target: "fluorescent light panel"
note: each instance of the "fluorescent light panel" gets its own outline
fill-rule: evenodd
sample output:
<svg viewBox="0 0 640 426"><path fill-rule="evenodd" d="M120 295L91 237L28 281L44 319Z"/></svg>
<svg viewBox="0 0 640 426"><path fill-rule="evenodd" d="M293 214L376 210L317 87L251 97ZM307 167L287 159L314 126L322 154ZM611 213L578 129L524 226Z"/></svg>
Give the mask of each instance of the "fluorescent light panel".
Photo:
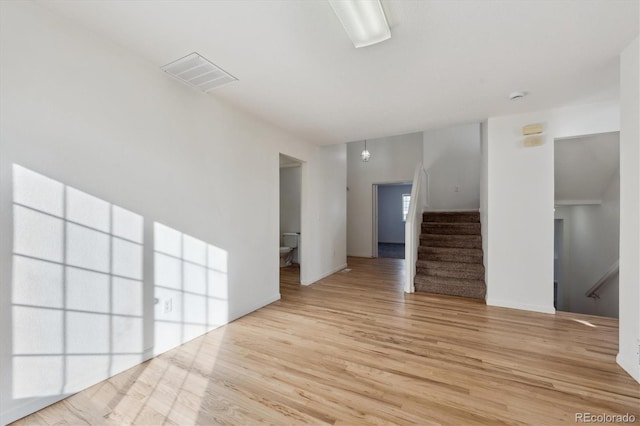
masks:
<svg viewBox="0 0 640 426"><path fill-rule="evenodd" d="M391 34L382 6L379 0L329 0L329 2L356 48L367 46L381 42L390 38Z"/></svg>
<svg viewBox="0 0 640 426"><path fill-rule="evenodd" d="M183 82L202 91L207 92L223 85L238 80L220 68L197 53L193 53L166 65L162 67L164 71Z"/></svg>

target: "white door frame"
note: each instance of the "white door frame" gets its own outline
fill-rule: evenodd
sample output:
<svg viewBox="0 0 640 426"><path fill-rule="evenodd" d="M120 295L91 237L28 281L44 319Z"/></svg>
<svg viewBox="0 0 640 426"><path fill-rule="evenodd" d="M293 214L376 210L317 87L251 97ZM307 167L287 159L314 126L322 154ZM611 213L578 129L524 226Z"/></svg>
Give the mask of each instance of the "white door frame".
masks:
<svg viewBox="0 0 640 426"><path fill-rule="evenodd" d="M378 258L378 188L379 184L372 184L372 207L373 211L372 216L372 253L371 258Z"/></svg>
<svg viewBox="0 0 640 426"><path fill-rule="evenodd" d="M281 154L296 161L290 164L284 165L279 165L279 169L293 167L300 167L300 219L300 236L298 240L298 260L300 268L299 284L302 284L304 274L308 266L307 262L303 262L303 252L302 248L303 242L302 230L304 227L306 220L303 207L305 204L305 196L308 183L305 177L307 170L307 163L304 161L283 152L279 152L279 159ZM282 212L280 210L280 185L278 185L278 246L279 248L280 230L280 216Z"/></svg>

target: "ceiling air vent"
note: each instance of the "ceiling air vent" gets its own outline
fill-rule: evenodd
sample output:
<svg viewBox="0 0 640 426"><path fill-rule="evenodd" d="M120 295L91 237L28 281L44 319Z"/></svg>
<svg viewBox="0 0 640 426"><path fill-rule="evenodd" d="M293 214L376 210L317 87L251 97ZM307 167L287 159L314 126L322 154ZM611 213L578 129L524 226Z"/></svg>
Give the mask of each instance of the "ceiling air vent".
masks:
<svg viewBox="0 0 640 426"><path fill-rule="evenodd" d="M237 79L200 55L195 52L162 67L164 71L183 82L204 92L208 92L216 88L237 80Z"/></svg>

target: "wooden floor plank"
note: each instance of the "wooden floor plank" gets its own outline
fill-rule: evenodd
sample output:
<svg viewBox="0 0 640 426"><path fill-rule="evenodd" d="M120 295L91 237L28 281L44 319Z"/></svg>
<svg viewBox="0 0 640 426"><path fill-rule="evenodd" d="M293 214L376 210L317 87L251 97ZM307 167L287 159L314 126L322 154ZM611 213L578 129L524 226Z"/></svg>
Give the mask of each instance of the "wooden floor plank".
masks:
<svg viewBox="0 0 640 426"><path fill-rule="evenodd" d="M300 286L298 267L281 268L281 300L21 420L16 425L93 424L183 425L200 424L426 424L501 424L510 425L575 423L575 412L633 414L640 420L640 387L615 362L619 325L615 319L560 312L552 315L485 306L481 301L425 294L402 293L403 260L349 258L350 272L339 272L309 287Z"/></svg>

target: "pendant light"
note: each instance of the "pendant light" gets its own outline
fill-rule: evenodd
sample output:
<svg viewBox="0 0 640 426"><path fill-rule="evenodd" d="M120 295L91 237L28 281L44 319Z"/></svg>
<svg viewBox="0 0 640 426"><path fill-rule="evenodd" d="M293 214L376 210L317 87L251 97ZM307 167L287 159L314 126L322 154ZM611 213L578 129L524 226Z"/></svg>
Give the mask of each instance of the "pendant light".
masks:
<svg viewBox="0 0 640 426"><path fill-rule="evenodd" d="M364 162L368 162L371 156L370 152L367 149L367 144L366 146L367 141L365 139L364 144L364 149L361 154L361 160Z"/></svg>

